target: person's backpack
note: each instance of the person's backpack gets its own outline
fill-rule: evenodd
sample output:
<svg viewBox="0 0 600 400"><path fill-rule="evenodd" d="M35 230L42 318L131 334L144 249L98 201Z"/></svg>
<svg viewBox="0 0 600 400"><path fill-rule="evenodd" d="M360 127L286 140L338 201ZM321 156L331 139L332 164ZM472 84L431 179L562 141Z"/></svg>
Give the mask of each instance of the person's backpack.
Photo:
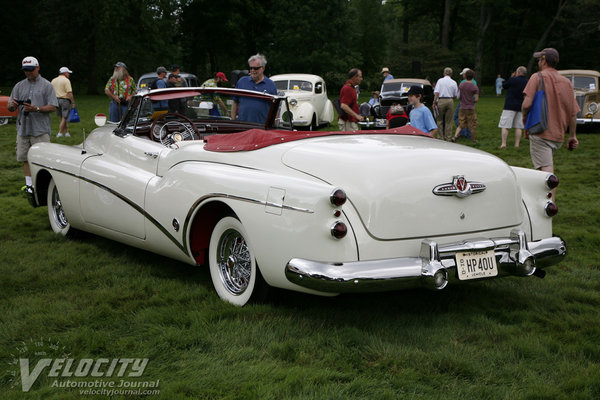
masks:
<svg viewBox="0 0 600 400"><path fill-rule="evenodd" d="M151 89L158 89L157 83L159 79L160 78L157 78L153 80L150 86Z"/></svg>

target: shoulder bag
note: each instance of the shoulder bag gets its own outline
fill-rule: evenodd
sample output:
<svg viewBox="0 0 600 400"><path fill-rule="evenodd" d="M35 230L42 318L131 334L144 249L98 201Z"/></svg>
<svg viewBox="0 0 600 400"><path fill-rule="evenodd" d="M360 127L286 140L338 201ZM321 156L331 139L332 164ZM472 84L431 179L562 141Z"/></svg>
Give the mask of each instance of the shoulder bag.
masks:
<svg viewBox="0 0 600 400"><path fill-rule="evenodd" d="M539 134L546 130L548 126L548 108L543 79L541 72L538 72L539 80L538 88L536 92L526 120L525 127L530 134Z"/></svg>

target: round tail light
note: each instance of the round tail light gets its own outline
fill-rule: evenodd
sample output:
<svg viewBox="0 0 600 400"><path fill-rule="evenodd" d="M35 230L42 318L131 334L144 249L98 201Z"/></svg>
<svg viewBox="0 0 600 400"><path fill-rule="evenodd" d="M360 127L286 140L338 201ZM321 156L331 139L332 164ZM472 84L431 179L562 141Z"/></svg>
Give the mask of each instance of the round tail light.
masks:
<svg viewBox="0 0 600 400"><path fill-rule="evenodd" d="M343 190L338 188L334 190L330 196L330 200L331 204L338 207L342 206L346 202L347 198L346 194Z"/></svg>
<svg viewBox="0 0 600 400"><path fill-rule="evenodd" d="M330 231L332 236L338 239L341 239L346 236L348 229L347 231L347 227L344 222L338 221L337 221L332 226Z"/></svg>
<svg viewBox="0 0 600 400"><path fill-rule="evenodd" d="M551 217L555 216L558 212L558 208L555 203L551 202L548 202L545 207L545 211L547 215Z"/></svg>
<svg viewBox="0 0 600 400"><path fill-rule="evenodd" d="M559 183L559 180L557 176L553 174L550 174L546 179L546 184L549 189L553 189L557 187Z"/></svg>

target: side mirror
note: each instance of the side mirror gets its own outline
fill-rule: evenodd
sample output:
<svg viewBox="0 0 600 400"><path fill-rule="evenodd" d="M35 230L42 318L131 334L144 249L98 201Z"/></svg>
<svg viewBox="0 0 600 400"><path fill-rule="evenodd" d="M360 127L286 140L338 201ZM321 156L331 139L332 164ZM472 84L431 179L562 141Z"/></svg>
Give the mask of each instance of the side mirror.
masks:
<svg viewBox="0 0 600 400"><path fill-rule="evenodd" d="M105 114L96 114L94 118L94 120L95 124L99 127L103 126L106 124L107 118Z"/></svg>

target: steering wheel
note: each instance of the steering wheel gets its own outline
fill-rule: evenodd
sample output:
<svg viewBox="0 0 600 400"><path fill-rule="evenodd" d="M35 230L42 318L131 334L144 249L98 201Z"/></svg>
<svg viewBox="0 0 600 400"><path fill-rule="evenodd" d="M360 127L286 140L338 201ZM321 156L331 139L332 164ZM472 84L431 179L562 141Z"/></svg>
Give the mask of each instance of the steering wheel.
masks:
<svg viewBox="0 0 600 400"><path fill-rule="evenodd" d="M152 122L149 135L152 140L158 141L163 145L168 146L176 142L184 140L194 140L199 139L200 135L192 120L182 114L169 112L160 116ZM170 134L168 127L173 127L182 128L182 131L175 132ZM163 121L169 118L175 118L170 121ZM179 121L179 119L183 120L184 122Z"/></svg>

